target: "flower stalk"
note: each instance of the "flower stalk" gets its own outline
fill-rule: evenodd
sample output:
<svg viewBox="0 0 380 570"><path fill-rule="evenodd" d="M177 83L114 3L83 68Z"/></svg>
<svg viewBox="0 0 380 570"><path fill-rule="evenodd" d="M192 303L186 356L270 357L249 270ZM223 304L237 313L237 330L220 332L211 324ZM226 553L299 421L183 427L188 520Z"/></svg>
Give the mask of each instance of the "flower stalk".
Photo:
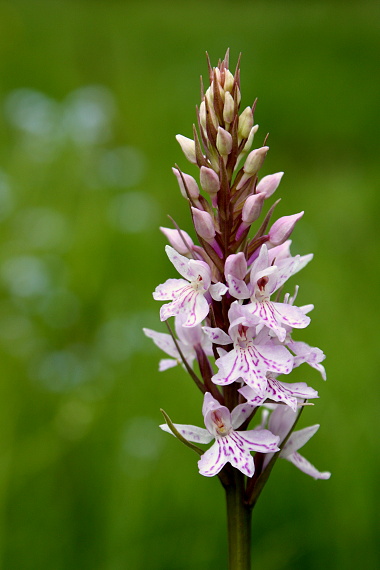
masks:
<svg viewBox="0 0 380 570"><path fill-rule="evenodd" d="M252 511L278 458L284 458L315 479L328 479L331 473L319 471L297 452L318 429L317 425L293 431L306 400L318 398L318 392L304 382L288 382L288 376L296 366L307 363L326 379L321 350L293 339L292 332L309 326L312 305L296 306L297 286L294 294L283 293L286 282L310 262L313 255L293 256L290 252L290 237L303 215L303 211L271 222L278 200L268 207L267 203L279 186L284 172L259 177L269 150L266 136L261 146L252 149L258 130L254 117L256 103L240 112L240 58L234 74L229 69L229 51L214 69L208 59L210 86L205 90L201 79L201 102L197 112L197 128L193 125L193 139L177 134L177 140L187 160L199 168L199 183L176 165L173 170L183 197L188 203L190 216L198 243L173 221L174 228L160 228L169 242L166 253L181 278L171 278L156 287L153 298L166 303L161 306L160 317L168 326L169 334L144 329L145 334L170 357L160 360L160 371L179 365L189 374L202 394L204 427L173 423L164 411L166 423L159 426L201 455L198 464L199 472L206 477L218 476L226 492L230 570L248 570L251 566L251 519ZM175 333L167 322L173 317ZM203 450L199 445L213 445Z"/></svg>

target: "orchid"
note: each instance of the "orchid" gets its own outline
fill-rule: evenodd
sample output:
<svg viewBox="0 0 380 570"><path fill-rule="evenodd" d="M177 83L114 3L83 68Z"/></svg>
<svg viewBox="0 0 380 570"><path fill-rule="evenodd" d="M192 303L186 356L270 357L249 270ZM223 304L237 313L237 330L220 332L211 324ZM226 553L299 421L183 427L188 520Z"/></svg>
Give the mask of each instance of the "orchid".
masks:
<svg viewBox="0 0 380 570"><path fill-rule="evenodd" d="M205 319L209 311L209 302L205 295L207 293L216 300L220 300L222 294L227 291L227 287L222 284L211 284L211 270L207 263L197 260L189 259L181 255L170 246L166 246L166 252L170 260L178 271L185 279L168 279L165 283L158 286L153 294L154 299L159 300L172 300L172 302L162 307L160 313L161 321L167 320L170 316L185 315L186 317L183 323L183 327L191 327L197 325Z"/></svg>
<svg viewBox="0 0 380 570"><path fill-rule="evenodd" d="M308 461L298 453L298 450L305 445L310 438L317 432L320 426L317 424L293 432L287 440L280 453L280 457L286 459L295 465L299 469L315 479L330 479L331 472L320 472ZM293 411L288 407L282 406L276 406L275 410L270 415L268 424L268 428L279 436L281 443L286 438L297 418L297 413ZM264 468L270 462L270 457L264 458Z"/></svg>
<svg viewBox="0 0 380 570"><path fill-rule="evenodd" d="M207 392L204 397L204 401L202 410L205 425L207 429L189 425L173 424L179 433L190 442L202 443L206 444L215 439L214 444L202 456L198 463L199 471L202 475L210 477L219 473L227 462L249 477L253 476L255 469L253 458L250 452L255 451L263 453L269 453L279 451L278 444L280 438L264 428L244 431L236 431L246 418L247 414L251 411L248 405L238 406L230 412L228 408L222 405ZM163 431L172 432L166 423L160 426Z"/></svg>
<svg viewBox="0 0 380 570"><path fill-rule="evenodd" d="M247 318L251 315L260 322L275 332L281 342L286 338L286 330L284 324L292 328L305 328L310 322L310 318L299 308L286 303L272 302L269 297L280 288L289 278L300 270L312 259L311 255L293 257L282 260L276 265L270 265L267 246L263 244L258 257L254 262L251 269L250 277L251 303L245 306Z"/></svg>
<svg viewBox="0 0 380 570"><path fill-rule="evenodd" d="M291 255L290 237L304 215L304 211L272 220L277 203L266 206L281 182L283 171L261 177L260 172L270 150L265 141L256 144L258 129L254 116L255 104L240 111L240 65L233 74L229 69L229 52L213 69L208 59L210 87L201 86L202 99L197 110L197 128L193 127L192 138L181 135L176 137L185 158L199 170L199 179L182 171L177 165L173 170L190 214L194 239L174 222L174 228L160 228L170 244L165 251L181 278L171 278L156 287L153 296L155 300L168 302L161 306L160 319L167 322L169 334L144 328L145 334L169 357L160 360L159 369L164 370L181 364L179 370L187 372L204 397L202 410L205 427L173 423L167 413L162 410L166 423L159 426L201 456L198 463L199 472L206 477L218 476L226 492L230 570L250 570L250 523L252 511L278 457L287 459L314 478L327 479L331 474L319 471L297 452L318 429L318 425L294 431L295 424L308 399L316 401L319 392L306 381L292 382L291 374L294 368L305 362L326 377L321 350L293 337L294 331L301 331L311 323L309 314L314 305L296 306L298 285L293 294L281 292L286 283L312 260L313 255ZM263 407L264 421L252 427L251 423ZM206 451L197 445L214 442ZM175 325L175 335L168 322L173 316Z"/></svg>
<svg viewBox="0 0 380 570"><path fill-rule="evenodd" d="M256 336L256 328L246 326L244 316L242 316L242 307L234 302L229 311L230 326L228 335L220 329L213 329L205 327L205 331L215 343L222 345L233 343L234 348L217 359L215 363L219 370L211 379L216 384L227 385L240 379L256 391L259 395L263 395L267 386L266 372L289 374L293 367L293 358L289 351L283 346L273 343L264 330Z"/></svg>

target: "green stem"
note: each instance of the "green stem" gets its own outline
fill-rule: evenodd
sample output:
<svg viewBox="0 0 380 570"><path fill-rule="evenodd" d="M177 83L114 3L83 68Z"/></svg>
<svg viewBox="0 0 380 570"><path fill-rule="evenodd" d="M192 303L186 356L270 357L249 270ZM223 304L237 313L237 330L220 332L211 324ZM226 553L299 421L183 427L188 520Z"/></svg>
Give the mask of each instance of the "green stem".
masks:
<svg viewBox="0 0 380 570"><path fill-rule="evenodd" d="M251 570L251 524L252 510L250 506L245 503L245 477L239 470L233 469L233 480L230 485L225 487L226 492L227 508L228 539L229 559L229 570Z"/></svg>

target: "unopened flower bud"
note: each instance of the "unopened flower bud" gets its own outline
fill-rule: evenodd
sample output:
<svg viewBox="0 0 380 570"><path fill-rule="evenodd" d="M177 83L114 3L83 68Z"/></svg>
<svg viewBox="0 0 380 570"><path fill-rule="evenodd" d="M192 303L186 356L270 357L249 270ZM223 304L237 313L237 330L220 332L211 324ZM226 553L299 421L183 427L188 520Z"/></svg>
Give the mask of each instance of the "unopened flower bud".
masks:
<svg viewBox="0 0 380 570"><path fill-rule="evenodd" d="M244 184L258 172L262 165L265 159L267 153L270 147L265 146L260 148L252 150L249 154L244 165L243 170L244 173L237 186L237 190L243 187Z"/></svg>
<svg viewBox="0 0 380 570"><path fill-rule="evenodd" d="M216 146L221 156L228 156L228 154L230 154L232 147L232 137L230 133L221 127L219 127L218 130L216 141Z"/></svg>
<svg viewBox="0 0 380 570"><path fill-rule="evenodd" d="M200 104L199 111L200 123L204 130L206 130L206 107L204 99Z"/></svg>
<svg viewBox="0 0 380 570"><path fill-rule="evenodd" d="M269 232L269 241L271 245L276 246L283 244L287 240L291 234L298 220L303 216L304 212L303 211L297 214L282 217L275 222L272 226Z"/></svg>
<svg viewBox="0 0 380 570"><path fill-rule="evenodd" d="M269 148L268 146L265 146L251 151L247 158L243 169L246 174L252 175L258 172L262 165L264 161Z"/></svg>
<svg viewBox="0 0 380 570"><path fill-rule="evenodd" d="M260 125L254 125L251 129L249 134L248 137L247 141L244 146L243 149L244 152L249 152L250 149L252 145L254 138L254 136L258 130L259 126Z"/></svg>
<svg viewBox="0 0 380 570"><path fill-rule="evenodd" d="M236 87L237 100L237 104L239 105L241 100L241 95L239 87Z"/></svg>
<svg viewBox="0 0 380 570"><path fill-rule="evenodd" d="M228 256L225 262L225 276L231 275L236 278L242 280L244 279L247 273L247 262L245 256L243 252L239 252L238 254L232 254Z"/></svg>
<svg viewBox="0 0 380 570"><path fill-rule="evenodd" d="M228 90L225 94L225 99L224 103L223 116L225 123L230 124L232 123L234 117L235 111L235 104L233 98Z"/></svg>
<svg viewBox="0 0 380 570"><path fill-rule="evenodd" d="M224 84L224 88L225 92L232 92L233 87L234 83L234 77L230 70L226 69L225 70L224 74L225 72Z"/></svg>
<svg viewBox="0 0 380 570"><path fill-rule="evenodd" d="M220 181L218 176L214 170L208 167L202 166L200 170L200 182L202 187L204 191L211 195L215 194L219 191L220 185Z"/></svg>
<svg viewBox="0 0 380 570"><path fill-rule="evenodd" d="M265 197L263 194L255 194L248 196L244 204L242 212L242 218L243 222L247 224L251 224L259 218L261 212Z"/></svg>
<svg viewBox="0 0 380 570"><path fill-rule="evenodd" d="M248 137L253 126L253 113L251 107L246 107L239 117L238 128L238 134L241 140Z"/></svg>
<svg viewBox="0 0 380 570"><path fill-rule="evenodd" d="M190 236L184 231L170 228L160 227L161 232L165 235L168 240L170 244L176 251L182 255L186 255L190 253L192 248L194 244Z"/></svg>
<svg viewBox="0 0 380 570"><path fill-rule="evenodd" d="M284 173L283 172L279 172L274 174L263 177L258 184L256 188L257 192L265 195L265 198L269 198L275 191L279 185L281 180Z"/></svg>
<svg viewBox="0 0 380 570"><path fill-rule="evenodd" d="M203 211L193 207L191 209L192 211L194 224L196 232L199 236L207 241L212 241L215 236L216 232L213 220L211 216L208 212Z"/></svg>
<svg viewBox="0 0 380 570"><path fill-rule="evenodd" d="M176 138L181 147L181 148L187 159L190 163L197 164L195 147L195 141L182 135L176 135Z"/></svg>
<svg viewBox="0 0 380 570"><path fill-rule="evenodd" d="M205 97L207 98L207 103L208 101L209 106L213 106L213 82L211 82L211 84L208 88L205 93Z"/></svg>
<svg viewBox="0 0 380 570"><path fill-rule="evenodd" d="M175 175L177 179L182 196L186 199L189 199L185 187L185 183L187 188L187 189L190 196L193 200L197 200L200 194L198 185L196 181L193 177L189 175L184 173L180 173L178 169L172 167L172 170Z"/></svg>

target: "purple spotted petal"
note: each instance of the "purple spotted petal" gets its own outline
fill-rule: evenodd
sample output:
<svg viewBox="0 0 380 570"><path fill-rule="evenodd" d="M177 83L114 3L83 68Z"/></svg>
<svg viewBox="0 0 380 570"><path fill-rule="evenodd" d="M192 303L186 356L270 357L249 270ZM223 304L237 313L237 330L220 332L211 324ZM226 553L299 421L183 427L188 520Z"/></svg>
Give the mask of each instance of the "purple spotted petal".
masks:
<svg viewBox="0 0 380 570"><path fill-rule="evenodd" d="M153 295L154 300L172 300L178 298L182 291L184 287L189 286L188 282L182 279L168 279L166 282L157 286Z"/></svg>
<svg viewBox="0 0 380 570"><path fill-rule="evenodd" d="M253 316L253 324L257 320L262 324L273 330L282 343L285 339L287 331L280 323L281 323L278 318L278 314L274 307L274 303L267 301L261 302L253 302L243 307L248 320Z"/></svg>
<svg viewBox="0 0 380 570"><path fill-rule="evenodd" d="M318 479L328 480L331 476L331 472L321 472L316 469L311 463L298 453L296 452L284 458L291 462L295 465L295 466L303 472L317 480Z"/></svg>
<svg viewBox="0 0 380 570"><path fill-rule="evenodd" d="M237 429L250 415L255 407L248 405L250 404L244 403L246 404L240 404L234 408L231 414L231 421L233 429Z"/></svg>
<svg viewBox="0 0 380 570"><path fill-rule="evenodd" d="M172 263L180 275L189 281L191 281L196 277L190 265L190 260L186 257L178 253L175 249L168 245L164 247L169 259Z"/></svg>
<svg viewBox="0 0 380 570"><path fill-rule="evenodd" d="M256 392L246 385L238 391L247 399L248 404L259 406L267 399L283 403L291 407L292 411L296 411L298 403L297 397L304 398L314 398L318 397L318 393L312 388L308 387L306 383L295 383L291 384L279 381L268 377L267 385L264 397L260 397Z"/></svg>
<svg viewBox="0 0 380 570"><path fill-rule="evenodd" d="M212 441L213 437L206 429L195 426L190 425L178 424L173 424L179 433L187 440L191 442L198 443L204 443L206 444ZM172 432L167 424L163 424L159 426L162 430L171 434Z"/></svg>
<svg viewBox="0 0 380 570"><path fill-rule="evenodd" d="M235 277L231 275L227 275L227 282L229 286L228 290L229 290L230 295L237 299L248 299L250 296L250 292L246 283L242 280Z"/></svg>
<svg viewBox="0 0 380 570"><path fill-rule="evenodd" d="M241 379L256 390L261 395L265 390L267 381L266 377L266 373L268 369L268 364L262 358L253 345L251 345L247 348L237 348L227 353L222 357L217 359L215 363L219 369L218 373L212 377L212 381L216 384L223 385L227 385Z"/></svg>
<svg viewBox="0 0 380 570"><path fill-rule="evenodd" d="M211 448L206 451L198 462L199 471L203 476L211 477L219 473L224 466L229 460L229 456L227 451L225 442L223 441L227 438L222 438L213 444Z"/></svg>
<svg viewBox="0 0 380 570"><path fill-rule="evenodd" d="M326 374L324 366L320 363L325 359L325 355L320 349L316 347L312 347L307 344L303 342L293 340L286 345L295 353L294 364L295 367L305 362L320 372L323 379L326 380Z"/></svg>
<svg viewBox="0 0 380 570"><path fill-rule="evenodd" d="M234 438L241 443L239 444L249 451L255 451L263 453L270 453L279 451L278 445L280 440L280 438L266 429L253 429L255 430L241 431L234 432L229 436Z"/></svg>
<svg viewBox="0 0 380 570"><path fill-rule="evenodd" d="M219 328L203 327L203 330L208 336L214 344L225 345L231 344L232 342L231 338L221 329Z"/></svg>
<svg viewBox="0 0 380 570"><path fill-rule="evenodd" d="M186 327L191 327L196 325L203 321L208 314L209 310L209 306L207 301L202 293L196 290L190 284L183 288L182 291L178 298L177 298L170 303L161 307L160 314L161 321L164 321L171 316L182 314L186 317L182 325Z"/></svg>
<svg viewBox="0 0 380 570"><path fill-rule="evenodd" d="M303 312L300 308L288 304L280 303L271 303L276 313L277 320L293 328L303 328L307 327L310 322L310 318L306 315Z"/></svg>

